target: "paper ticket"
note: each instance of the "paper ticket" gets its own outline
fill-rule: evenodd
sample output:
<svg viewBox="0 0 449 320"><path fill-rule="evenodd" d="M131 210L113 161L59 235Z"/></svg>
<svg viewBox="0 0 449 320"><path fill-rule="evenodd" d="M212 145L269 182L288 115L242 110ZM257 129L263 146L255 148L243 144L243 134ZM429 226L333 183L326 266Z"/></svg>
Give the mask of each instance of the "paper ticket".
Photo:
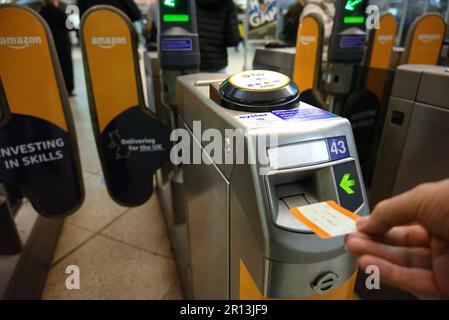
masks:
<svg viewBox="0 0 449 320"><path fill-rule="evenodd" d="M320 237L326 239L346 235L357 231L355 222L360 217L352 212L340 206L334 201L328 201L320 203L290 209L291 213L300 221L307 226Z"/></svg>

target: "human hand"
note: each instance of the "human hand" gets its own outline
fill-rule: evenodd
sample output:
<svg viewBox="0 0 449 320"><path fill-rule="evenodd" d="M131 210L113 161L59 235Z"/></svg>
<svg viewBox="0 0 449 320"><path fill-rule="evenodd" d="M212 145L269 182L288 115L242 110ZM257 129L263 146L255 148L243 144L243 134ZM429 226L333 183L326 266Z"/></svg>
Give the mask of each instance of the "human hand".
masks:
<svg viewBox="0 0 449 320"><path fill-rule="evenodd" d="M375 265L379 268L382 281L423 298L449 298L449 179L441 182L421 185L410 191L398 196L380 203L374 210L370 217L360 218L357 222L358 232L347 237L346 246L349 251L358 257L359 265L364 271L369 265Z"/></svg>

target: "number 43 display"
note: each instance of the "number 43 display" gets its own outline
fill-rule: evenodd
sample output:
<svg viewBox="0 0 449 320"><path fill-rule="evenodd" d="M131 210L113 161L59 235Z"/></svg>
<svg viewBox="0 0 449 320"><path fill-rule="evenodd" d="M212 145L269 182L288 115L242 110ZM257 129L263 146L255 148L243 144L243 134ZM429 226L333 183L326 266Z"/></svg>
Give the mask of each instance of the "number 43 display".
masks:
<svg viewBox="0 0 449 320"><path fill-rule="evenodd" d="M347 158L350 156L346 139L346 137L342 136L343 137L338 137L327 139L327 143L330 155L331 155L331 160L334 161L342 159Z"/></svg>

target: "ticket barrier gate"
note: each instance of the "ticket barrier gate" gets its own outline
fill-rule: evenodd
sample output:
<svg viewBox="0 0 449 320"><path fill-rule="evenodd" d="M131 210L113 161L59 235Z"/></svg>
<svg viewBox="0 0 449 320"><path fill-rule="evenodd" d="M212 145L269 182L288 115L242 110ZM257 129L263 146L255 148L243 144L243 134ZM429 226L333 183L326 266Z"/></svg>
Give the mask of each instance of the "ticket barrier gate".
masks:
<svg viewBox="0 0 449 320"><path fill-rule="evenodd" d="M351 94L344 98L343 107L341 111L343 116L347 118L351 123L361 164L362 170L366 185L370 186L376 160L385 117L394 77L394 70L390 69L392 53L397 30L396 18L391 13L385 13L380 16L378 29L374 29L369 32L367 50L363 63L354 67L354 76L351 88Z"/></svg>
<svg viewBox="0 0 449 320"><path fill-rule="evenodd" d="M327 95L326 103L331 111L342 116L343 101L345 96L350 94L353 84L355 72L355 66L363 60L366 38L365 11L369 1L358 1L350 4L343 0L338 0L336 4L336 11L329 48L328 61L328 65L325 77L324 89Z"/></svg>
<svg viewBox="0 0 449 320"><path fill-rule="evenodd" d="M371 207L375 207L381 201L407 191L422 183L447 179L449 175L448 165L449 155L447 151L447 142L449 118L449 74L446 67L426 65L402 65L397 70L385 120L383 132L372 182L369 192L369 199ZM412 295L382 283L381 290L368 290L361 286L357 288L357 292L360 297L367 299L416 299Z"/></svg>
<svg viewBox="0 0 449 320"><path fill-rule="evenodd" d="M296 48L268 49L257 49L254 57L253 68L280 72L292 78L299 87L301 92L301 101L324 109L328 109L320 93L322 73L321 75L324 35L324 27L321 17L316 14L311 14L303 18L299 25Z"/></svg>
<svg viewBox="0 0 449 320"><path fill-rule="evenodd" d="M449 125L448 110L449 74L447 67L416 65L405 65L398 68L386 119L370 197L370 202L374 205L383 200L406 191L422 183L446 179L449 175L447 164L449 156L446 146L446 141Z"/></svg>
<svg viewBox="0 0 449 320"><path fill-rule="evenodd" d="M17 207L21 201L1 201L0 210L0 299L39 299L45 284L47 274L63 222L64 217L76 211L82 204L84 197L84 190L75 132L64 82L60 69L52 37L49 28L40 16L30 9L13 5L0 5L0 89L0 149L1 153L0 174L0 181L6 185L6 194L10 194L9 187L11 185L23 192L36 212Z"/></svg>
<svg viewBox="0 0 449 320"><path fill-rule="evenodd" d="M199 150L206 162L199 164L185 164L183 168L186 208L186 224L189 244L191 291L194 299L263 299L270 298L351 299L357 268L354 258L343 249L344 238L326 240L320 239L290 213L289 208L332 199L363 216L368 214L368 207L350 125L346 120L303 103L286 106L289 110L269 112L267 107L243 105L229 96L239 96L234 87L228 91L229 95L222 94L233 80L225 81L223 85L214 82L219 75L198 74L180 77L178 81L178 100L184 129L188 131L193 150ZM262 161L254 164L236 163L234 158L238 155L238 146L247 153L247 159L257 159L257 141L271 135L278 136L278 141L268 145L268 151L260 153ZM198 120L203 130L214 129L223 136L225 142L220 152L208 149L201 136L203 131L197 129ZM348 195L341 187L341 180L349 174L356 186L352 195ZM256 71L234 76L267 79L274 79L263 71ZM230 163L220 163L216 157L218 153L232 154ZM243 134L232 137L228 133L237 131ZM251 92L252 99L257 99L258 95Z"/></svg>
<svg viewBox="0 0 449 320"><path fill-rule="evenodd" d="M339 112L351 121L366 185L370 186L373 178L381 138L395 74L395 69L391 69L393 47L397 28L395 19L390 13L381 15L379 29L374 29L369 32L367 51L361 65L355 65L353 74L350 94L342 97L342 107ZM426 14L415 21L409 32L403 57L403 62L413 61L413 64L434 64L438 61L445 32L445 22L438 14Z"/></svg>
<svg viewBox="0 0 449 320"><path fill-rule="evenodd" d="M197 29L195 0L188 0L171 5L165 1L159 1L160 24L158 38L158 55L160 67L160 75L161 99L159 109L157 105L158 114L165 120L169 122L172 130L180 129L179 105L177 98L177 90L176 81L179 76L198 72L200 64L199 39ZM188 235L186 226L184 177L182 164L176 164L169 162L158 171L157 178L158 193L164 213L164 217L171 242L184 292L184 297L188 299L193 298L191 280Z"/></svg>

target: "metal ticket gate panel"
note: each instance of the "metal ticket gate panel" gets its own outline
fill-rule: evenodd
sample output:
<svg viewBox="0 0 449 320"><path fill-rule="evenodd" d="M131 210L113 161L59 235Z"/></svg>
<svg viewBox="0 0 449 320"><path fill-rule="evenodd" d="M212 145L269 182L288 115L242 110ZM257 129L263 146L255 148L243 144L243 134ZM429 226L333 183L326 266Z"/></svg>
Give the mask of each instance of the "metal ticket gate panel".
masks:
<svg viewBox="0 0 449 320"><path fill-rule="evenodd" d="M192 289L195 299L229 299L229 257L228 253L229 243L229 182L215 165L204 164L184 166L184 185L188 214L186 218L189 236L192 277ZM190 135L195 148L202 148L195 137ZM202 156L210 163L214 162L207 153L203 151Z"/></svg>
<svg viewBox="0 0 449 320"><path fill-rule="evenodd" d="M302 103L299 107L288 111L297 114L300 120L292 123L282 119L285 111L280 111L277 124L260 127L260 119L253 123L253 118L275 115L270 113L253 114L225 109L211 99L209 87L203 84L211 75L200 74L180 77L178 81L178 100L182 102L182 119L195 144L212 164L206 165L187 164L183 166L186 192L186 219L188 228L193 288L193 297L200 299L211 298L228 299L299 298L346 299L351 297L357 268L354 258L343 249L344 241L342 237L329 240L320 239L291 215L289 209L301 205L333 199L343 206L363 216L369 211L350 125L347 120ZM223 155L239 145L247 150L249 158L256 159L257 138L276 133L279 138L278 142L268 146L268 151L263 156L265 165L253 164L216 163L200 134L209 128L215 128L224 136ZM354 179L355 188L350 196L344 188L344 176ZM237 130L245 134L231 137L227 129ZM201 130L195 129L195 121L201 121ZM228 143L234 139L231 149Z"/></svg>
<svg viewBox="0 0 449 320"><path fill-rule="evenodd" d="M275 48L271 49L267 48L260 48L256 49L256 50L253 62L253 69L265 70L269 70L279 72L293 78L296 52L296 48L292 47L293 48Z"/></svg>
<svg viewBox="0 0 449 320"><path fill-rule="evenodd" d="M414 107L413 114L410 121L408 134L404 147L393 190L393 196L402 193L422 183L429 182L438 181L449 177L448 158L449 160L449 149L444 147L447 143L447 139L449 132L449 109L443 109L434 106L421 103L416 103ZM429 162L429 155L435 155ZM435 150L439 151L435 154Z"/></svg>
<svg viewBox="0 0 449 320"><path fill-rule="evenodd" d="M374 205L385 199L403 192L421 183L444 179L449 175L447 167L448 156L445 139L448 133L448 110L449 74L446 67L411 65L403 65L398 70L386 119L372 187L370 191L370 203Z"/></svg>
<svg viewBox="0 0 449 320"><path fill-rule="evenodd" d="M151 196L153 192L153 176L160 167L169 160L169 151L171 147L169 126L156 119L145 105L137 49L137 36L131 22L121 11L109 6L95 6L83 16L81 27L82 46L89 103L94 132L107 188L110 195L117 203L127 206L137 206L146 202Z"/></svg>
<svg viewBox="0 0 449 320"><path fill-rule="evenodd" d="M447 137L449 133L449 74L446 67L423 65L403 65L398 68L387 113L381 142L369 196L370 204L373 207L383 200L402 193L422 183L441 180L449 177L449 170L447 164L449 160L449 154L447 150ZM383 284L381 290L369 291L362 287L357 292L363 299L409 299L414 297L409 294Z"/></svg>

